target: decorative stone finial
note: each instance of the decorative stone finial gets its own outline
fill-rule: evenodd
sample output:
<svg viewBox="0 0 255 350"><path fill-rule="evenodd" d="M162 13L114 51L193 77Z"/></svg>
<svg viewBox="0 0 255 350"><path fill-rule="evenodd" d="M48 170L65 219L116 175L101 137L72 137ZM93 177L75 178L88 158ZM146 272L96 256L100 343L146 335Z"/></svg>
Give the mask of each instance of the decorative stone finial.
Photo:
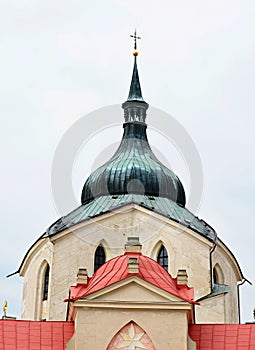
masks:
<svg viewBox="0 0 255 350"><path fill-rule="evenodd" d="M79 268L77 276L77 284L87 284L88 282L88 273L86 268Z"/></svg>
<svg viewBox="0 0 255 350"><path fill-rule="evenodd" d="M177 275L177 284L180 285L187 285L188 283L188 277L187 273L185 269L179 269Z"/></svg>
<svg viewBox="0 0 255 350"><path fill-rule="evenodd" d="M128 273L138 273L139 271L139 263L137 258L130 257L128 263Z"/></svg>
<svg viewBox="0 0 255 350"><path fill-rule="evenodd" d="M127 243L125 245L125 252L131 252L140 253L142 249L142 246L139 241L139 237L128 237Z"/></svg>

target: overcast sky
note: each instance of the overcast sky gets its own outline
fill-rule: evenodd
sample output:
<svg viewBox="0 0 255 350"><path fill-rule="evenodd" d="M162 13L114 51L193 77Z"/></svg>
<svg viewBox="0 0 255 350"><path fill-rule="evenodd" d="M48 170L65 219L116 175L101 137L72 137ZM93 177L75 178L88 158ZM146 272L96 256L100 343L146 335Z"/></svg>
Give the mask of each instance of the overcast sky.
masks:
<svg viewBox="0 0 255 350"><path fill-rule="evenodd" d="M192 138L199 152L204 173L203 198L199 209L195 214L204 219L215 228L219 236L235 254L245 277L254 283L255 266L254 262L255 244L253 221L255 213L254 149L255 105L254 101L255 61L255 4L253 0L173 1L78 1L0 0L0 55L1 161L1 210L0 305L6 298L9 303L9 314L20 316L22 279L16 276L6 279L6 275L17 270L28 248L60 214L54 204L51 185L52 163L56 149L67 130L84 115L98 108L124 102L127 96L132 68L132 42L130 36L136 27L142 39L139 43L139 72L144 98L152 106L162 109L174 117ZM99 148L86 145L77 156L76 166L69 170L73 177L73 188L78 202L83 183L92 166L91 161L84 165L86 150L91 159L101 157ZM159 149L161 144L154 135L153 143L180 177L187 193L191 191L192 184L173 147ZM254 287L245 284L241 289L242 322L252 319L252 310L255 306ZM108 145L118 142L122 128L119 133L111 134ZM120 124L123 119L120 112Z"/></svg>

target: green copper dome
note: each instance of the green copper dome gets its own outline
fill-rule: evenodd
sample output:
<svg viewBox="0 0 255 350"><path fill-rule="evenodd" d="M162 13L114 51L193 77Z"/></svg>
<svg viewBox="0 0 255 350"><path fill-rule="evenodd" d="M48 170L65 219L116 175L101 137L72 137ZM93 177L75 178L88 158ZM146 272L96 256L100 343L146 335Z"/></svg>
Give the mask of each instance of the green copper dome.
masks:
<svg viewBox="0 0 255 350"><path fill-rule="evenodd" d="M81 199L82 204L86 204L96 198L109 195L116 196L124 194L137 194L158 197L167 198L184 207L186 202L185 193L182 185L178 177L158 160L152 151L148 142L146 132L147 125L145 124L146 114L149 105L143 100L137 67L136 56L134 58L134 66L128 99L123 104L125 122L123 126L124 128L124 133L119 147L111 159L93 172L87 179L83 188Z"/></svg>

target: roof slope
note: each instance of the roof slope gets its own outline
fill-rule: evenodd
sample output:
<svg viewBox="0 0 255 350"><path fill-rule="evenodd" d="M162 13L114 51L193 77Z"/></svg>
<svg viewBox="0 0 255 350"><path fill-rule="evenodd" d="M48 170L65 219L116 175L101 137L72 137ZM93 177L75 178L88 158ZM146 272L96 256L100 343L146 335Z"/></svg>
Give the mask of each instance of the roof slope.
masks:
<svg viewBox="0 0 255 350"><path fill-rule="evenodd" d="M194 294L193 289L185 285L177 285L176 279L171 276L163 267L154 260L139 253L132 253L126 252L124 255L113 258L100 267L89 281L88 285L79 284L75 287L71 287L71 291L70 300L76 300L87 296L131 276L135 276L157 287L190 303L194 303ZM137 273L128 273L128 263L130 258L138 258L139 272Z"/></svg>
<svg viewBox="0 0 255 350"><path fill-rule="evenodd" d="M197 343L197 350L255 350L255 324L222 324L218 325L216 324L208 325L202 324L200 325L191 325L189 328L189 334L192 340Z"/></svg>
<svg viewBox="0 0 255 350"><path fill-rule="evenodd" d="M43 350L66 350L66 343L72 336L74 332L74 326L72 322L59 322L55 321L53 322L49 321L45 322L34 321L10 320L0 320L0 350L36 350L34 349Z"/></svg>
<svg viewBox="0 0 255 350"><path fill-rule="evenodd" d="M114 210L129 204L135 204L171 219L195 231L205 237L209 240L215 242L217 236L215 231L204 221L199 219L185 208L180 206L168 198L145 196L147 195L131 194L122 194L124 195L112 196L104 196L97 198L86 204L79 207L67 215L59 219L49 227L46 233L51 236L92 218Z"/></svg>

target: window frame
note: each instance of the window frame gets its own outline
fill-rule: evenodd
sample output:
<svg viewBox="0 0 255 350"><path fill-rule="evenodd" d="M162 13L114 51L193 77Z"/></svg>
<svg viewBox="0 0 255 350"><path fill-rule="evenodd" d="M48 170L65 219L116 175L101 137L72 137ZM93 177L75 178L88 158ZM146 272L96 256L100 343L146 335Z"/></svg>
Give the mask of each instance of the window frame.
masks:
<svg viewBox="0 0 255 350"><path fill-rule="evenodd" d="M157 261L167 272L169 267L168 259L169 257L168 252L165 246L162 244L159 249L157 255Z"/></svg>
<svg viewBox="0 0 255 350"><path fill-rule="evenodd" d="M102 244L99 244L96 249L94 255L94 274L106 261L106 255L105 250Z"/></svg>
<svg viewBox="0 0 255 350"><path fill-rule="evenodd" d="M46 266L43 278L43 284L42 299L43 301L48 300L49 288L49 281L50 267L48 263L47 266Z"/></svg>

